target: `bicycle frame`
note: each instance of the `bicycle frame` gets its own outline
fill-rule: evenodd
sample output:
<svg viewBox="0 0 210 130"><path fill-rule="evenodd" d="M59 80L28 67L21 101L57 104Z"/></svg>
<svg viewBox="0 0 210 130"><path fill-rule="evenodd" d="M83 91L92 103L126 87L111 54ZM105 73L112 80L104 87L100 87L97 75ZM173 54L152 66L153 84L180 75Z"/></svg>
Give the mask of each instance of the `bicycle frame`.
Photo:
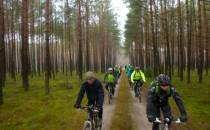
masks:
<svg viewBox="0 0 210 130"><path fill-rule="evenodd" d="M108 100L109 104L111 104L112 94L112 87L109 83L108 88Z"/></svg>
<svg viewBox="0 0 210 130"><path fill-rule="evenodd" d="M92 117L90 117L87 118L90 120L86 120L84 124L84 128L82 129L87 130L100 130L101 129L101 125L100 127L98 123L99 119L99 115L98 117L99 110L98 110L94 107L91 105L92 106L82 107L81 108L81 109L86 110L89 114L89 116L90 116L91 113Z"/></svg>
<svg viewBox="0 0 210 130"><path fill-rule="evenodd" d="M135 85L137 88L136 92L137 90L137 93L139 100L140 104L141 102L141 81L137 81L136 80Z"/></svg>

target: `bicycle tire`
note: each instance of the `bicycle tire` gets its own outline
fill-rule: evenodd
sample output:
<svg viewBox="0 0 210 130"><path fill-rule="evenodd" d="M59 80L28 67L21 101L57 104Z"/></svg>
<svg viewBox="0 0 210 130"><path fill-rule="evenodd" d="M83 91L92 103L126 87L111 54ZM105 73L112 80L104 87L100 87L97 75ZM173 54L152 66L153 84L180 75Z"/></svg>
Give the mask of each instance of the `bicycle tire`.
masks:
<svg viewBox="0 0 210 130"><path fill-rule="evenodd" d="M141 95L140 93L139 95L139 103L141 103L142 102Z"/></svg>
<svg viewBox="0 0 210 130"><path fill-rule="evenodd" d="M111 97L109 92L108 99L108 103L111 104Z"/></svg>
<svg viewBox="0 0 210 130"><path fill-rule="evenodd" d="M87 122L84 122L84 125L83 130L91 130L91 124Z"/></svg>

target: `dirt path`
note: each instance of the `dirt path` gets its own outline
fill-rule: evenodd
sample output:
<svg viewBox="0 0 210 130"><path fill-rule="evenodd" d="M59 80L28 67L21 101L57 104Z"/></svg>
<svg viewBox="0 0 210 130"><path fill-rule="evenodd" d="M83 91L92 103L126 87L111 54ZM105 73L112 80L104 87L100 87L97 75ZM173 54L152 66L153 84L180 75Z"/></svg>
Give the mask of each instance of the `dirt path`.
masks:
<svg viewBox="0 0 210 130"><path fill-rule="evenodd" d="M119 83L116 87L115 95L113 99L112 98L112 103L110 104L108 104L107 95L106 93L104 108L103 115L103 123L102 130L110 130L111 124L112 119L113 115L116 105L118 95L119 85ZM121 80L118 81L121 82Z"/></svg>
<svg viewBox="0 0 210 130"><path fill-rule="evenodd" d="M125 125L124 127L129 124L133 125L132 126L132 130L152 130L152 123L148 122L146 115L146 97L147 91L145 90L143 90L142 101L140 104L137 98L135 98L133 90L129 89L130 90L122 89L124 90L120 89L119 88L128 86L128 82L124 74L123 77L119 83L122 86L117 86L116 93L116 94L113 100L112 104L108 104L107 97L105 102L104 109L103 122L103 126L102 130L111 130L112 126L113 125L117 126L116 124L119 120L120 123ZM125 97L123 97L123 100L119 99L118 98L118 94L120 97L120 93L124 92L122 93L126 93L125 92L131 93L131 101L128 101L132 103L128 106L132 106L131 107L130 111L126 114L131 115L130 123L127 124L122 122L127 120L126 116L124 116L124 114L119 116L119 112L118 114L117 112L118 116L117 120L114 125L113 123L112 125L112 119L117 116L116 115L115 111L116 107L118 107L120 106L115 106L120 103L117 102L120 101L124 104L128 104L124 101ZM177 127L179 128L173 127L173 130L192 130L190 129L183 128L179 126ZM123 111L121 106L120 108L116 108L120 110L118 111ZM113 127L117 129L119 128L117 127ZM126 107L128 108L127 105ZM122 130L124 130L123 128ZM122 119L119 119L120 118Z"/></svg>
<svg viewBox="0 0 210 130"><path fill-rule="evenodd" d="M129 94L129 90L130 90L131 96L131 104L128 106L131 106L130 110L129 115L131 115L131 119L130 123L133 125L132 130L152 130L152 124L148 122L146 115L146 103L145 103L146 98L146 94L145 92L142 100L144 101L140 104L138 101L134 96L134 94L130 89L126 89ZM109 130L110 130L110 126L112 126L111 121L112 117L117 116L115 115L113 116L113 113L115 109L117 102L115 98L114 104L110 105L105 104L104 117L104 124L102 125L106 126L106 129L104 127L103 130ZM124 74L122 80L126 80L125 81L121 81L121 87L128 87L128 83L127 79ZM121 118L125 118L126 116L124 117L122 114ZM121 89L120 89L119 91L125 91ZM127 120L125 119L121 119L121 121L123 120ZM122 109L118 108L120 112L120 110ZM119 120L116 121L120 121L120 118ZM125 104L127 103L125 102L124 102ZM123 85L125 86L122 86ZM119 90L119 87L118 88ZM126 127L126 124L125 125Z"/></svg>
<svg viewBox="0 0 210 130"><path fill-rule="evenodd" d="M143 97L142 102L143 103L139 103L138 99L135 98L134 93L135 92L131 91L133 100L132 116L132 118L133 119L135 126L136 130L152 130L152 124L148 122L146 115L146 95L144 92L142 99Z"/></svg>

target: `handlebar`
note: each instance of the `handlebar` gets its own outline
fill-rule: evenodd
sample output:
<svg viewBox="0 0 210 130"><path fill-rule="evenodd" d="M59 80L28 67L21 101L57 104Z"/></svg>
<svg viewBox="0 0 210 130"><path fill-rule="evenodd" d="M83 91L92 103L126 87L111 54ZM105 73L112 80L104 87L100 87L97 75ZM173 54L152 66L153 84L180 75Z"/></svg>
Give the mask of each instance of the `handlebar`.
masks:
<svg viewBox="0 0 210 130"><path fill-rule="evenodd" d="M86 110L87 111L91 111L95 113L98 113L99 111L100 110L96 107L92 105L88 106L80 106L79 109Z"/></svg>

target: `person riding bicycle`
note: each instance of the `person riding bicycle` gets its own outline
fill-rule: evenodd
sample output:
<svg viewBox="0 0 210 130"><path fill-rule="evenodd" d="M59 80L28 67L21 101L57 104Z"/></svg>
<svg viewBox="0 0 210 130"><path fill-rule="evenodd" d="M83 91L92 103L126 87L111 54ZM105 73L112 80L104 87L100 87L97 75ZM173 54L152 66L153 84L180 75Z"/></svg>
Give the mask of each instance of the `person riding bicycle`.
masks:
<svg viewBox="0 0 210 130"><path fill-rule="evenodd" d="M113 73L116 79L118 79L120 76L120 70L118 66L116 65L114 68Z"/></svg>
<svg viewBox="0 0 210 130"><path fill-rule="evenodd" d="M170 78L166 75L164 74L160 74L160 75L156 77L154 81L151 85L150 89L148 93L147 100L147 116L149 121L152 122L153 122L153 129L151 130L158 130L158 128L159 124L154 122L157 119L155 118L160 118L160 109L163 113L164 119L169 119L169 126L171 123L172 119L172 115L170 106L168 102L168 98L172 96L173 96L174 99L178 107L181 114L180 120L183 122L187 121L187 114L185 110L185 108L181 99L178 93L174 87L171 84Z"/></svg>
<svg viewBox="0 0 210 130"><path fill-rule="evenodd" d="M99 112L100 123L101 122L102 122L103 109L104 99L104 92L103 87L101 83L95 76L93 72L87 72L85 75L86 80L82 85L77 98L76 102L74 106L76 108L81 108L81 103L85 93L86 93L88 101L88 106L92 105L98 108ZM90 112L89 114L89 118L92 119L92 116Z"/></svg>
<svg viewBox="0 0 210 130"><path fill-rule="evenodd" d="M125 72L128 77L128 73L130 66L131 65L126 65L125 68Z"/></svg>
<svg viewBox="0 0 210 130"><path fill-rule="evenodd" d="M138 95L137 91L138 87L137 82L138 83L140 83L140 86L139 87L142 87L143 83L146 82L145 76L143 72L141 71L139 67L136 67L131 76L131 81L133 85L134 83L134 88L136 98Z"/></svg>
<svg viewBox="0 0 210 130"><path fill-rule="evenodd" d="M130 66L128 70L128 77L129 85L131 86L132 85L131 80L131 76L134 71L134 67L132 66Z"/></svg>
<svg viewBox="0 0 210 130"><path fill-rule="evenodd" d="M110 86L111 87L111 91L114 96L115 91L116 79L113 73L113 69L112 68L108 68L108 73L106 73L106 75L104 77L104 81L106 90L108 91L108 87Z"/></svg>

